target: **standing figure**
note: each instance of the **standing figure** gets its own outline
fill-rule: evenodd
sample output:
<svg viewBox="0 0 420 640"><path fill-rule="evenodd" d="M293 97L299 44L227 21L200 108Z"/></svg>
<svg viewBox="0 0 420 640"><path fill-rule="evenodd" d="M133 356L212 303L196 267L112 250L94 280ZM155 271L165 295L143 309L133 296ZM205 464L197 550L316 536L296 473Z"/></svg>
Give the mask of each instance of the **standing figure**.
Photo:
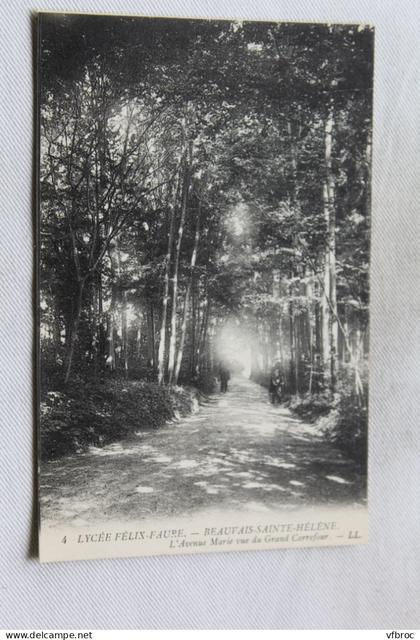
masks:
<svg viewBox="0 0 420 640"><path fill-rule="evenodd" d="M230 372L226 365L224 363L220 363L219 369L220 389L222 393L223 393L227 392L228 388L228 382L230 378Z"/></svg>
<svg viewBox="0 0 420 640"><path fill-rule="evenodd" d="M269 393L270 403L275 404L280 403L281 399L281 393L283 385L283 377L280 363L276 363L272 369L270 377L269 388Z"/></svg>

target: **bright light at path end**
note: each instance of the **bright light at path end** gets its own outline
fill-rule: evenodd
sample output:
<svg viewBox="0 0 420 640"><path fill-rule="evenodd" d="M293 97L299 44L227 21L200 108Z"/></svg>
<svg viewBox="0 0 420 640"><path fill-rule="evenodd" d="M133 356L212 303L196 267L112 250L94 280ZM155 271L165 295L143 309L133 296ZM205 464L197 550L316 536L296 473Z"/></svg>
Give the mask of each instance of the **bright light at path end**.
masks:
<svg viewBox="0 0 420 640"><path fill-rule="evenodd" d="M245 329L241 327L239 323L234 320L231 320L220 328L216 340L216 354L218 359L226 363L234 375L235 373L249 377L251 372L251 346L253 338L251 334Z"/></svg>

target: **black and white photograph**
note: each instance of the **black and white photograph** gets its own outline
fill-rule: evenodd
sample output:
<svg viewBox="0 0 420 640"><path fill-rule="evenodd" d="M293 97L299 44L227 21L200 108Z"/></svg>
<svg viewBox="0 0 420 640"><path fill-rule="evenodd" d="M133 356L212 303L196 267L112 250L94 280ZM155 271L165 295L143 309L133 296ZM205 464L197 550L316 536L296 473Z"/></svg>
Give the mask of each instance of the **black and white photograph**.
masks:
<svg viewBox="0 0 420 640"><path fill-rule="evenodd" d="M369 291L374 28L366 24L336 24L43 13L38 16L37 108L38 280L39 490L41 561L169 553L199 553L269 548L355 544L367 542L367 507Z"/></svg>

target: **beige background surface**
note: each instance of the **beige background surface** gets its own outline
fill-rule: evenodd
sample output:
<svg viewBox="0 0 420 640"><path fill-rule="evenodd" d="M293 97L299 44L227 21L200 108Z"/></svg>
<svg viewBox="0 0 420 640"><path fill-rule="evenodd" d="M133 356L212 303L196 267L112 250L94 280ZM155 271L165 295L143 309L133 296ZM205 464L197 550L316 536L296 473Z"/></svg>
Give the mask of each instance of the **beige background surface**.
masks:
<svg viewBox="0 0 420 640"><path fill-rule="evenodd" d="M154 0L38 0L35 6L30 0L16 0L13 4L3 0L0 11L1 136L0 213L1 322L0 475L1 514L0 533L0 628L392 628L420 628L420 166L420 4L415 0L241 0ZM147 14L367 22L376 24L376 68L372 280L370 498L370 543L367 547L327 548L94 561L44 565L28 557L33 509L32 325L32 76L30 10L35 9Z"/></svg>

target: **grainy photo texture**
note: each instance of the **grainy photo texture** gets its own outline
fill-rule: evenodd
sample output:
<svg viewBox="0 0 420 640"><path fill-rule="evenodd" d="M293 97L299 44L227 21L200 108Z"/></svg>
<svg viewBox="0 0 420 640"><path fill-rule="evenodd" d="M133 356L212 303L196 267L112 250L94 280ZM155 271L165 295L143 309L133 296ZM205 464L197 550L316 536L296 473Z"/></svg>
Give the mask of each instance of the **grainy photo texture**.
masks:
<svg viewBox="0 0 420 640"><path fill-rule="evenodd" d="M357 543L366 541L366 481L367 459L369 250L372 126L373 29L365 25L309 24L52 14L39 15L38 104L39 128L39 227L40 547L42 560Z"/></svg>

